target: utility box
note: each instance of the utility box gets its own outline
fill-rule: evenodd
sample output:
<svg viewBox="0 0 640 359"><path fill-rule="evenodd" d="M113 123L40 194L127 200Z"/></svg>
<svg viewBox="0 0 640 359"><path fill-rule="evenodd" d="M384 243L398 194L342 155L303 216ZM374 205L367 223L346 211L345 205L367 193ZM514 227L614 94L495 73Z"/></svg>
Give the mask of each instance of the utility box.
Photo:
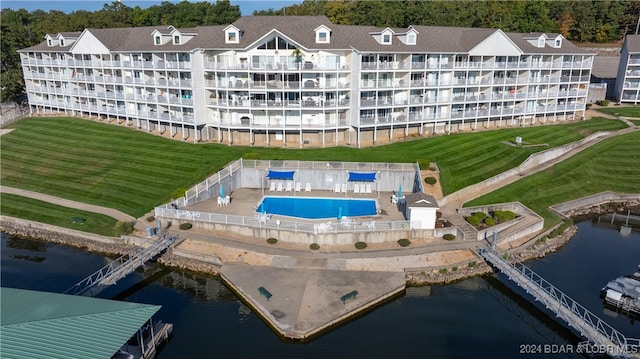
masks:
<svg viewBox="0 0 640 359"><path fill-rule="evenodd" d="M521 146L522 144L522 137L518 136L517 136L515 140L517 146Z"/></svg>

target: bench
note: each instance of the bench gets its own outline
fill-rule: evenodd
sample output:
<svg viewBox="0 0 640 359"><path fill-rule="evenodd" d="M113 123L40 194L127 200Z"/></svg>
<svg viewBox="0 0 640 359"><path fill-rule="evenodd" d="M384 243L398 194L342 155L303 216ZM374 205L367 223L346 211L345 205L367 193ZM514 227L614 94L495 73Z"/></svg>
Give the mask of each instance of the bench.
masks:
<svg viewBox="0 0 640 359"><path fill-rule="evenodd" d="M259 287L258 289L259 293L267 299L268 302L272 295L267 289L263 287Z"/></svg>
<svg viewBox="0 0 640 359"><path fill-rule="evenodd" d="M343 304L346 304L346 301L350 299L355 299L359 293L357 293L359 292L355 290L346 294L341 297L341 302L342 300Z"/></svg>

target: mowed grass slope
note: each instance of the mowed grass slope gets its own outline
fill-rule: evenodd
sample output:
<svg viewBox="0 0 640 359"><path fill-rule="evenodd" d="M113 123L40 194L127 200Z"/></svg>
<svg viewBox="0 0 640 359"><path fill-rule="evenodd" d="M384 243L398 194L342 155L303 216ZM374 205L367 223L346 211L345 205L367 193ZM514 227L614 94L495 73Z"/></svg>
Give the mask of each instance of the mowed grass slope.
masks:
<svg viewBox="0 0 640 359"><path fill-rule="evenodd" d="M599 108L595 111L597 111L611 115L619 116L628 117L640 118L640 106L626 106L620 107L616 106L614 107Z"/></svg>
<svg viewBox="0 0 640 359"><path fill-rule="evenodd" d="M51 224L56 226L89 232L107 236L113 236L116 220L108 216L55 205L50 203L5 193L0 193L0 210L3 215L25 219L33 221ZM74 222L73 217L78 217L84 219L84 223Z"/></svg>
<svg viewBox="0 0 640 359"><path fill-rule="evenodd" d="M544 171L527 177L505 187L469 202L464 206L471 206L515 201L519 201L541 215L545 217L545 226L549 227L559 223L560 219L552 212L548 210L548 206L564 202L608 190L624 193L640 193L640 132L637 131L603 141Z"/></svg>
<svg viewBox="0 0 640 359"><path fill-rule="evenodd" d="M627 127L624 123L614 120L596 119L568 124L498 130L473 133L439 136L362 149L340 147L323 149L289 149L228 146L216 144L194 144L170 140L126 128L73 118L31 118L16 122L14 131L3 136L0 144L2 185L32 190L82 202L114 208L137 217L168 200L176 189L190 187L249 151L257 153L261 159L382 162L414 162L419 159L426 159L439 163L445 195L518 165L531 153L545 149L545 147L520 148L504 145L504 141L513 141L516 135L531 143L547 143L551 147L577 140L591 133L602 130L613 130Z"/></svg>

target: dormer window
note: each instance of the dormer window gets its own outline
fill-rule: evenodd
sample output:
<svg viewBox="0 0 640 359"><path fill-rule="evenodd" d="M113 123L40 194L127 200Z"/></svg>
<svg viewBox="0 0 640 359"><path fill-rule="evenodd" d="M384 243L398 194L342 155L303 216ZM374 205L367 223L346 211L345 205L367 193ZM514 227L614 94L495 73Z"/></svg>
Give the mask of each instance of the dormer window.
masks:
<svg viewBox="0 0 640 359"><path fill-rule="evenodd" d="M59 41L60 46L65 46L65 42L63 38L60 38Z"/></svg>
<svg viewBox="0 0 640 359"><path fill-rule="evenodd" d="M554 47L556 48L560 48L562 43L562 42L561 38L556 38L555 40Z"/></svg>
<svg viewBox="0 0 640 359"><path fill-rule="evenodd" d="M161 45L161 36L155 36L155 45Z"/></svg>
<svg viewBox="0 0 640 359"><path fill-rule="evenodd" d="M231 43L238 44L240 39L241 34L240 29L232 25L228 25L224 30L225 34L225 42L227 43Z"/></svg>
<svg viewBox="0 0 640 359"><path fill-rule="evenodd" d="M538 47L542 48L542 46L543 48L545 44L545 40L544 37L540 37L538 40Z"/></svg>
<svg viewBox="0 0 640 359"><path fill-rule="evenodd" d="M53 46L53 42L52 39L48 39L47 42L48 46L51 46L49 47Z"/></svg>
<svg viewBox="0 0 640 359"><path fill-rule="evenodd" d="M407 35L407 44L411 45L415 45L416 43L416 35L412 33L411 33Z"/></svg>
<svg viewBox="0 0 640 359"><path fill-rule="evenodd" d="M391 44L391 35L389 34L383 34L382 39L382 43L385 44Z"/></svg>
<svg viewBox="0 0 640 359"><path fill-rule="evenodd" d="M330 43L331 29L325 26L325 25L321 25L314 29L315 33L315 39L316 43L322 43L326 44Z"/></svg>
<svg viewBox="0 0 640 359"><path fill-rule="evenodd" d="M181 43L181 39L180 35L174 35L173 40L174 45L179 45Z"/></svg>

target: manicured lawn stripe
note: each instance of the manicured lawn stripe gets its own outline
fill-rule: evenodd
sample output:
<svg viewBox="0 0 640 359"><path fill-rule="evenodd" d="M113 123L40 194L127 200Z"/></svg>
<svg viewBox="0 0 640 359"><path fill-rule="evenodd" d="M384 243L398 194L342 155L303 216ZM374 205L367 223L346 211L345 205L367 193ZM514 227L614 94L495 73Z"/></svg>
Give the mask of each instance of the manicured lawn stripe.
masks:
<svg viewBox="0 0 640 359"><path fill-rule="evenodd" d="M10 194L2 193L0 196L0 208L3 215L21 218L54 225L67 228L109 236L113 236L113 229L117 221L110 217L103 215L60 206L28 198ZM73 222L72 217L78 217L87 220L82 224Z"/></svg>
<svg viewBox="0 0 640 359"><path fill-rule="evenodd" d="M560 218L547 209L548 206L604 191L609 190L625 193L640 193L640 131L631 133L606 140L587 149L545 171L529 176L496 191L469 202L465 206L471 206L504 202L519 201L545 217L545 226L549 227L560 222Z"/></svg>
<svg viewBox="0 0 640 359"><path fill-rule="evenodd" d="M616 107L599 108L595 110L597 111L611 115L627 117L635 117L640 118L640 106L626 106L622 107L614 106Z"/></svg>
<svg viewBox="0 0 640 359"><path fill-rule="evenodd" d="M384 162L414 162L419 159L427 159L438 163L441 170L441 181L445 193L450 193L518 165L530 154L546 148L518 148L505 145L503 141L513 141L517 135L532 143L548 143L553 146L577 140L596 129L611 130L624 127L623 122L600 119L558 125L508 129L441 136L394 143L389 145L359 149L340 147L321 149L293 149L228 146L219 144L195 144L170 140L128 128L72 118L32 118L19 121L13 125L17 130L4 136L0 144L3 155L1 166L3 185L28 189L78 201L112 207L138 217L167 200L176 188L188 188L248 152L255 152L263 160L274 159L329 161Z"/></svg>

